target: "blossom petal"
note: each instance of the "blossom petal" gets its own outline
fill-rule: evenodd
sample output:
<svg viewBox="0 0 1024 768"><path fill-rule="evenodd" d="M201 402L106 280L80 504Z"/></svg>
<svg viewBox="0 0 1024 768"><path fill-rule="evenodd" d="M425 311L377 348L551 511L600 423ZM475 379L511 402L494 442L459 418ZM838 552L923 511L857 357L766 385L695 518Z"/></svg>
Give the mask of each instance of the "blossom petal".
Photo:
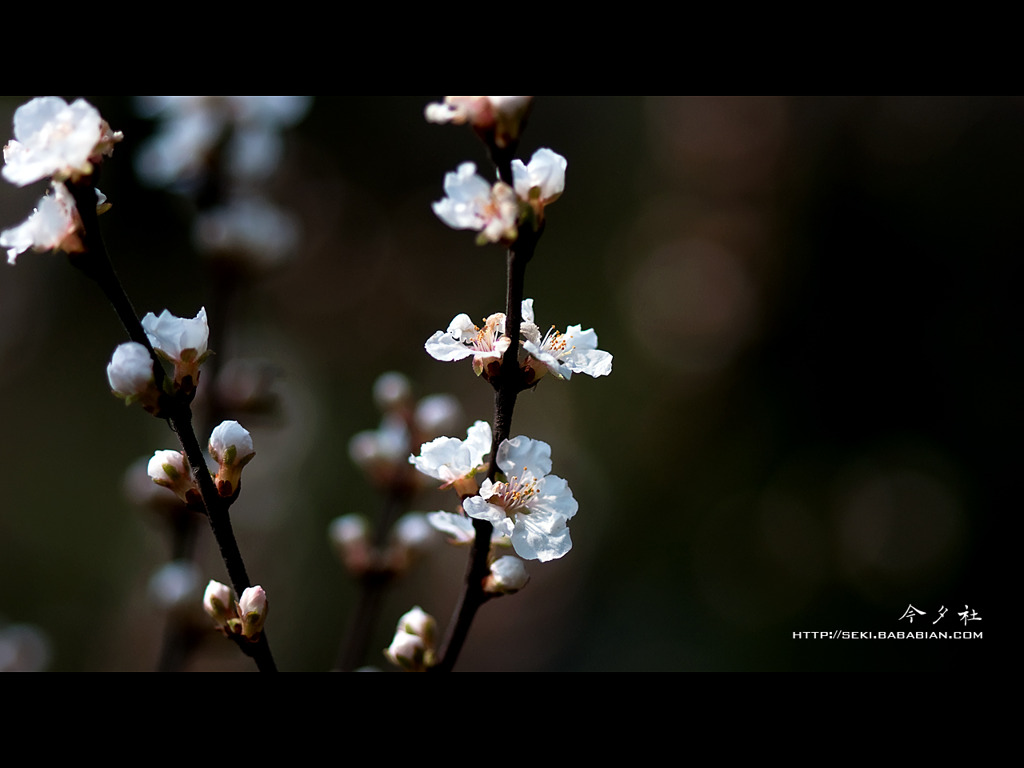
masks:
<svg viewBox="0 0 1024 768"><path fill-rule="evenodd" d="M503 441L497 452L497 461L500 468L509 476L520 473L523 468L538 479L547 475L551 471L552 465L550 444L523 436L517 437Z"/></svg>

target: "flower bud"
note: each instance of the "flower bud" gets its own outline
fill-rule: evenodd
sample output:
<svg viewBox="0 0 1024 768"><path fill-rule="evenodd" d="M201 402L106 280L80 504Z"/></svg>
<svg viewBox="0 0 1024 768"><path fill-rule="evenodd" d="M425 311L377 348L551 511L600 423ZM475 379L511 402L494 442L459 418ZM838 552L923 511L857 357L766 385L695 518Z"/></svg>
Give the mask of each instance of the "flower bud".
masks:
<svg viewBox="0 0 1024 768"><path fill-rule="evenodd" d="M483 586L485 592L496 594L511 594L523 588L529 580L523 561L513 556L503 556L492 563L490 567L490 574L485 578Z"/></svg>
<svg viewBox="0 0 1024 768"><path fill-rule="evenodd" d="M241 469L255 456L251 434L236 421L223 421L212 433L208 445L209 453L219 466L215 479L218 492L221 496L230 497L236 493L240 484Z"/></svg>
<svg viewBox="0 0 1024 768"><path fill-rule="evenodd" d="M267 617L268 607L268 602L266 594L262 587L258 585L244 589L238 604L238 608L242 624L241 632L247 639L254 640L259 636Z"/></svg>
<svg viewBox="0 0 1024 768"><path fill-rule="evenodd" d="M373 398L378 408L383 412L399 409L409 404L411 397L411 385L407 377L397 372L387 372L378 377L373 386Z"/></svg>
<svg viewBox="0 0 1024 768"><path fill-rule="evenodd" d="M400 618L396 629L421 637L429 647L433 647L436 630L436 620L418 606L416 606Z"/></svg>
<svg viewBox="0 0 1024 768"><path fill-rule="evenodd" d="M227 630L230 621L237 618L232 591L228 586L216 581L211 580L206 588L203 601L204 609L221 629Z"/></svg>
<svg viewBox="0 0 1024 768"><path fill-rule="evenodd" d="M139 401L148 412L156 412L160 393L155 386L152 357L144 345L137 342L126 342L116 348L107 369L108 380L113 393L129 404Z"/></svg>
<svg viewBox="0 0 1024 768"><path fill-rule="evenodd" d="M395 635L391 644L384 652L385 656L393 663L407 671L425 671L427 665L428 650L422 638L399 630Z"/></svg>
<svg viewBox="0 0 1024 768"><path fill-rule="evenodd" d="M154 453L148 464L148 473L155 484L171 489L183 502L187 504L199 501L199 492L194 479L189 469L185 455L181 451L167 450L162 450Z"/></svg>
<svg viewBox="0 0 1024 768"><path fill-rule="evenodd" d="M329 537L349 572L355 575L361 575L367 571L371 565L372 553L367 522L363 516L356 514L348 514L334 519L329 526Z"/></svg>
<svg viewBox="0 0 1024 768"><path fill-rule="evenodd" d="M434 618L416 606L399 619L394 638L390 647L384 651L385 656L392 662L408 671L424 671L433 664L436 627Z"/></svg>

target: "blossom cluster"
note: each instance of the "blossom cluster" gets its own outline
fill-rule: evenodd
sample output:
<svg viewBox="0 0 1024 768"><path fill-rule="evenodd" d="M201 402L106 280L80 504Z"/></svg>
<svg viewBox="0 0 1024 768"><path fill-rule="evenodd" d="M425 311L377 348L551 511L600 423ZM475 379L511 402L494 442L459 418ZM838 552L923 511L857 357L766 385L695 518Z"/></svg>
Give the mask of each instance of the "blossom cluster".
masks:
<svg viewBox="0 0 1024 768"><path fill-rule="evenodd" d="M462 507L467 517L491 522L495 535L507 540L520 557L544 562L562 557L572 546L567 523L577 512L578 506L565 480L552 474L551 449L547 443L522 436L504 440L498 448L496 460L503 477L497 481L486 479L478 486L474 476L485 469L485 459L491 448L491 426L486 422L478 421L468 430L466 441L443 436L421 446L420 454L408 459L419 471L442 482L442 488L453 486L462 498ZM472 527L465 518L447 513L433 513L427 517L433 525L456 541L468 539Z"/></svg>
<svg viewBox="0 0 1024 768"><path fill-rule="evenodd" d="M245 589L238 601L234 601L234 593L227 585L211 580L206 589L203 603L205 611L214 621L218 629L225 634L240 636L252 642L258 640L267 618L268 602L265 590L259 585Z"/></svg>
<svg viewBox="0 0 1024 768"><path fill-rule="evenodd" d="M542 220L544 207L558 199L564 191L567 160L548 148L536 150L528 166L517 159L512 162L513 186L501 181L492 184L476 173L476 165L470 162L462 163L454 173L446 174L444 182L445 198L432 204L435 214L445 223L455 229L468 229L480 232L478 243L511 243L517 239L518 229L528 212L532 211L538 221Z"/></svg>
<svg viewBox="0 0 1024 768"><path fill-rule="evenodd" d="M14 117L14 138L4 148L3 178L19 187L47 178L51 180L50 193L41 198L35 210L24 223L0 233L0 245L7 249L8 263L15 264L18 256L30 249L38 251L62 250L67 253L78 253L85 250L80 235L82 223L73 198L64 182L77 180L93 173L95 164L112 153L114 144L124 138L120 132L113 132L94 107L81 98L70 105L59 97L42 97L34 99L16 110ZM102 212L108 208L105 197L97 190L97 211Z"/></svg>
<svg viewBox="0 0 1024 768"><path fill-rule="evenodd" d="M553 326L542 336L534 317L533 299L523 299L522 306L521 344L528 356L523 366L529 373L529 383L533 383L550 371L558 379L569 380L573 373L583 373L596 378L610 374L612 367L612 355L597 348L598 340L594 329L583 331L580 325L568 326L565 332L558 332ZM505 314L497 313L487 317L482 328L475 325L467 314L459 314L452 321L446 331L437 331L425 342L425 349L434 359L447 362L461 360L471 356L475 374L497 372L492 366L499 363L512 341L505 333Z"/></svg>

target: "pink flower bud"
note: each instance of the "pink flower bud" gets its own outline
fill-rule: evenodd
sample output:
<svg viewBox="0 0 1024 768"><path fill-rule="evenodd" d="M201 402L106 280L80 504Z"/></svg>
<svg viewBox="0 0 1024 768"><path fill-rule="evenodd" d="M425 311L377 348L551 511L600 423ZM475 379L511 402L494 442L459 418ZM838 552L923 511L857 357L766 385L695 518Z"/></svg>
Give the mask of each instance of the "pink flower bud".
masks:
<svg viewBox="0 0 1024 768"><path fill-rule="evenodd" d="M253 640L258 638L266 620L268 608L267 596L262 587L257 585L246 589L242 594L239 600L238 607L242 624L242 634L248 639Z"/></svg>

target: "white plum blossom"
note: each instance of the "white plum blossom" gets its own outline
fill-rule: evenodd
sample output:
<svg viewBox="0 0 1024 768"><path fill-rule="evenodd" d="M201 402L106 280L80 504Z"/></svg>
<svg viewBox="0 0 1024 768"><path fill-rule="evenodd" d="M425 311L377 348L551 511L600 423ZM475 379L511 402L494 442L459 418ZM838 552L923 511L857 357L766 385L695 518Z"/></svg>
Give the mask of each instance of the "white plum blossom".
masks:
<svg viewBox="0 0 1024 768"><path fill-rule="evenodd" d="M489 593L506 594L511 594L524 588L530 578L521 559L511 556L503 556L490 564L490 574L484 579L484 591Z"/></svg>
<svg viewBox="0 0 1024 768"><path fill-rule="evenodd" d="M473 475L484 465L484 457L491 451L492 433L490 425L485 421L480 420L470 427L465 441L450 437L439 437L422 445L418 456L409 456L409 460L420 472L442 481L442 488L453 487L461 494L469 494L476 493L477 487Z"/></svg>
<svg viewBox="0 0 1024 768"><path fill-rule="evenodd" d="M37 98L18 108L14 116L14 128L15 138L4 147L5 165L2 172L5 179L20 187L50 177L58 181L89 175L93 170L93 163L98 162L103 156L112 154L114 144L124 138L120 132L113 132L97 110L85 100L79 99L69 105L62 98L52 96Z"/></svg>
<svg viewBox="0 0 1024 768"><path fill-rule="evenodd" d="M513 242L517 236L518 200L514 191L510 186L500 181L492 185L476 173L475 163L468 162L460 165L455 173L446 173L444 184L445 198L432 204L435 214L445 223L454 229L470 229L481 232L477 242Z"/></svg>
<svg viewBox="0 0 1024 768"><path fill-rule="evenodd" d="M551 469L550 446L546 443L522 436L502 441L497 453L497 463L507 479L501 482L483 481L479 495L463 500L463 508L470 517L489 521L499 532L510 537L516 554L527 560L536 559L544 562L563 557L572 547L567 521L577 513L578 505L564 479L549 474Z"/></svg>
<svg viewBox="0 0 1024 768"><path fill-rule="evenodd" d="M568 380L573 373L584 373L595 378L611 374L613 355L597 348L598 340L594 329L583 331L580 325L569 326L563 334L553 327L542 337L534 319L533 299L526 299L522 302L524 349L532 358L544 366L538 374L535 370L535 380L550 370L557 378Z"/></svg>
<svg viewBox="0 0 1024 768"><path fill-rule="evenodd" d="M193 391L198 381L200 366L210 354L207 348L209 330L205 308L201 309L194 319L176 317L165 309L158 318L150 311L142 320L142 325L150 342L159 356L174 366L173 380L176 387L184 389L186 392Z"/></svg>
<svg viewBox="0 0 1024 768"><path fill-rule="evenodd" d="M531 105L532 96L446 96L444 103L431 103L425 109L425 116L428 122L441 124L448 123L459 124L468 123L479 132L487 134L493 131L493 140L496 145L503 148L518 138L522 125Z"/></svg>
<svg viewBox="0 0 1024 768"><path fill-rule="evenodd" d="M567 162L564 157L547 148L541 148L534 153L528 166L518 159L512 160L513 183L517 196L526 201L537 201L542 206L552 203L560 197L564 190Z"/></svg>
<svg viewBox="0 0 1024 768"><path fill-rule="evenodd" d="M79 232L81 225L73 197L62 182L53 182L53 193L41 198L37 207L25 222L0 234L0 245L7 248L8 263L14 265L18 256L30 248L37 251L62 250L68 253L81 253L84 248ZM97 191L100 204L106 199Z"/></svg>
<svg viewBox="0 0 1024 768"><path fill-rule="evenodd" d="M512 341L505 334L505 313L495 313L486 318L483 328L477 327L465 313L456 316L451 322L446 332L436 331L425 343L425 349L434 359L447 362L460 360L472 355L474 372L479 376L493 363L499 363Z"/></svg>
<svg viewBox="0 0 1024 768"><path fill-rule="evenodd" d="M117 347L107 368L108 381L114 394L126 400L128 404L141 399L146 406L155 406L160 393L155 389L152 358L148 350L143 344L136 342L126 342Z"/></svg>
<svg viewBox="0 0 1024 768"><path fill-rule="evenodd" d="M210 455L219 466L215 479L218 492L221 496L232 496L238 489L242 468L251 461L255 454L252 437L249 432L236 421L230 420L223 422L214 429L211 435L208 447Z"/></svg>
<svg viewBox="0 0 1024 768"><path fill-rule="evenodd" d="M153 482L171 490L186 504L199 501L199 492L194 479L191 473L185 456L181 451L169 450L161 450L155 452L148 464L148 473Z"/></svg>

